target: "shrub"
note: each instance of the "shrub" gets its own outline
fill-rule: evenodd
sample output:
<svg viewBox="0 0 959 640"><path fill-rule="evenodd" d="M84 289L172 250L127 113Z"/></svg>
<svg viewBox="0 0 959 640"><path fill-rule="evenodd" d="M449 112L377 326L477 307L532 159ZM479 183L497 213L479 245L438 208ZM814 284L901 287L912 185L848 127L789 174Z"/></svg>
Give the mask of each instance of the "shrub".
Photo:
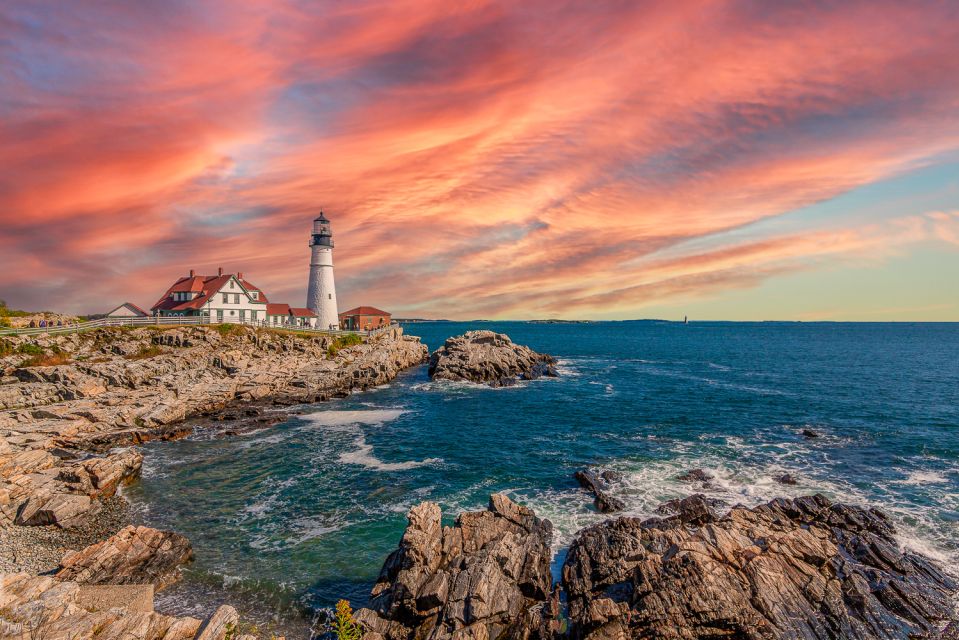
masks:
<svg viewBox="0 0 959 640"><path fill-rule="evenodd" d="M338 640L360 640L363 634L362 630L354 618L352 610L348 601L341 599L337 604L334 619L332 623L332 630Z"/></svg>
<svg viewBox="0 0 959 640"><path fill-rule="evenodd" d="M124 356L127 360L140 360L155 357L167 353L157 345L142 345L136 353Z"/></svg>
<svg viewBox="0 0 959 640"><path fill-rule="evenodd" d="M16 352L16 350L11 342L7 341L9 340L0 339L0 357L11 355Z"/></svg>
<svg viewBox="0 0 959 640"><path fill-rule="evenodd" d="M31 312L13 309L9 308L4 300L0 299L0 326L9 326L9 322L6 318L13 317L22 317L32 315ZM3 324L5 320L7 324Z"/></svg>
<svg viewBox="0 0 959 640"><path fill-rule="evenodd" d="M22 367L41 367L62 365L71 362L68 354L62 352L58 353L44 354L35 355L19 365Z"/></svg>
<svg viewBox="0 0 959 640"><path fill-rule="evenodd" d="M246 331L244 326L240 324L228 323L218 324L212 326L220 335L224 337L244 334Z"/></svg>
<svg viewBox="0 0 959 640"><path fill-rule="evenodd" d="M340 349L346 348L355 345L362 344L363 340L361 336L355 333L348 334L336 337L330 346L328 347L327 352L330 357L336 356Z"/></svg>
<svg viewBox="0 0 959 640"><path fill-rule="evenodd" d="M19 353L29 355L43 355L45 352L43 348L38 345L30 343L24 343L19 346L18 351Z"/></svg>

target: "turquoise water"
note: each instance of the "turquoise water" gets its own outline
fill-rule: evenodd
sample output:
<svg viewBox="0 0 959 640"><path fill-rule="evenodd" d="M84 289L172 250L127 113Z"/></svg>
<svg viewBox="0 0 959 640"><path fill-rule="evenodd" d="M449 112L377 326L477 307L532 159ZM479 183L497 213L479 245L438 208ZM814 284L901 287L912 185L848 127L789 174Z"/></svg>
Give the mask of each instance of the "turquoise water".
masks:
<svg viewBox="0 0 959 640"><path fill-rule="evenodd" d="M406 372L390 385L332 402L300 407L304 413L267 429L233 438L215 438L201 431L186 441L147 444L144 480L125 492L148 524L182 532L193 541L197 557L184 582L161 597L161 609L199 613L210 603L227 599L240 603L255 620L279 610L296 633L309 634L290 620L343 598L362 604L381 565L402 534L407 508L423 500L437 501L447 515L484 506L490 493L504 491L554 521L558 559L576 530L601 519L570 475L585 466L621 470L626 478L616 491L633 514L648 515L661 501L693 492L675 476L690 468L705 468L717 477L712 494L731 503L755 504L773 497L819 491L836 498L881 506L899 525L902 542L953 567L959 565L959 324L703 323L641 322L586 324L474 323L422 323L405 328L435 349L448 337L472 328L491 328L560 359L560 376L497 390L465 384L429 382L424 366ZM785 471L799 478L798 486L781 486L772 479ZM799 432L812 428L823 436L807 440Z"/></svg>

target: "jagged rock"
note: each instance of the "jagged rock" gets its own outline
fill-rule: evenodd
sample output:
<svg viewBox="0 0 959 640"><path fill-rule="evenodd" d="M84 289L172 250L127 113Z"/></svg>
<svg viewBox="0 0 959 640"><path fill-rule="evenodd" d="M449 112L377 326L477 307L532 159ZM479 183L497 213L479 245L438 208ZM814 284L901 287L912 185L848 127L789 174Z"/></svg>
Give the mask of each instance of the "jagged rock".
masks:
<svg viewBox="0 0 959 640"><path fill-rule="evenodd" d="M510 385L521 379L533 379L543 376L556 376L555 360L552 356L538 353L525 346L514 344L508 336L487 330L467 332L463 335L448 338L443 346L430 355L428 374L434 379L476 382L496 387Z"/></svg>
<svg viewBox="0 0 959 640"><path fill-rule="evenodd" d="M719 517L717 509L726 505L722 500L707 497L702 494L695 494L686 498L670 500L662 504L656 509L657 513L668 516L663 522L668 526L674 523L700 525L712 522Z"/></svg>
<svg viewBox="0 0 959 640"><path fill-rule="evenodd" d="M543 637L558 612L558 602L552 607L553 597L550 572L550 540L553 528L548 520L541 520L528 508L515 504L504 495L492 495L487 511L461 513L453 527L441 527L441 509L430 501L416 506L409 513L409 524L397 550L389 556L372 591L369 608L357 611L356 620L371 634L378 634L388 640L410 640L429 637L434 640L475 638L479 639Z"/></svg>
<svg viewBox="0 0 959 640"><path fill-rule="evenodd" d="M956 618L950 602L959 586L924 557L898 549L892 527L882 512L832 503L821 495L790 500L779 499L755 508L735 507L723 518L708 517L700 527L690 524L666 527L624 516L583 530L572 545L563 568L563 583L569 602L570 636L575 639L638 638L682 639L723 638L754 640L842 638L852 640L933 637L939 627Z"/></svg>
<svg viewBox="0 0 959 640"><path fill-rule="evenodd" d="M612 470L605 470L600 473L600 477L604 480L608 482L621 482L624 478L624 474L618 471Z"/></svg>
<svg viewBox="0 0 959 640"><path fill-rule="evenodd" d="M692 469L676 477L678 480L689 483L700 483L706 485L710 483L713 479L713 476L707 472L701 469Z"/></svg>
<svg viewBox="0 0 959 640"><path fill-rule="evenodd" d="M239 619L238 613L232 606L224 605L219 607L212 617L208 621L196 640L221 640L225 638L233 638L236 634L236 626Z"/></svg>
<svg viewBox="0 0 959 640"><path fill-rule="evenodd" d="M597 510L602 513L610 513L621 511L626 507L625 502L615 497L608 494L605 490L605 481L602 477L586 470L576 471L574 476L581 486L594 495L594 504Z"/></svg>
<svg viewBox="0 0 959 640"><path fill-rule="evenodd" d="M46 576L32 576L20 574L0 574L0 638L22 640L76 640L81 639L112 640L195 640L202 620L186 617L178 618L153 612L152 600L148 603L139 598L99 598L92 602L88 588L72 582L62 582ZM230 632L220 623L210 634L201 636L206 640L227 640ZM206 629L214 627L212 618Z"/></svg>
<svg viewBox="0 0 959 640"><path fill-rule="evenodd" d="M78 552L67 552L55 578L83 584L154 584L158 590L179 579L179 567L193 558L192 547L186 538L176 533L130 525L105 541L94 544Z"/></svg>
<svg viewBox="0 0 959 640"><path fill-rule="evenodd" d="M812 439L821 437L821 434L811 429L806 428L801 431L801 434L808 439Z"/></svg>
<svg viewBox="0 0 959 640"><path fill-rule="evenodd" d="M15 518L15 524L25 526L55 525L62 528L75 528L85 523L89 517L96 514L99 510L99 503L93 502L88 496L65 493L59 493L39 492L32 495L21 506Z"/></svg>
<svg viewBox="0 0 959 640"><path fill-rule="evenodd" d="M774 478L777 483L785 485L798 485L798 480L793 476L791 474L785 473Z"/></svg>

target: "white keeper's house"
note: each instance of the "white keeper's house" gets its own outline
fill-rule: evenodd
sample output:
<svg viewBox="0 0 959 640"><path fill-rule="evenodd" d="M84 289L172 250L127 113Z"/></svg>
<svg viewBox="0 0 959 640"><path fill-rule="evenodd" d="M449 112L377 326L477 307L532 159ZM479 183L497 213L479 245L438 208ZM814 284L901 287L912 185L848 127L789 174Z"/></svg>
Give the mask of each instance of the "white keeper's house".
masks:
<svg viewBox="0 0 959 640"><path fill-rule="evenodd" d="M162 317L204 317L214 323L261 323L276 326L315 326L317 316L312 310L301 308L293 308L286 304L269 302L266 295L260 289L244 278L242 273L225 273L221 267L216 275L198 275L191 269L189 275L179 278L151 308L152 315Z"/></svg>

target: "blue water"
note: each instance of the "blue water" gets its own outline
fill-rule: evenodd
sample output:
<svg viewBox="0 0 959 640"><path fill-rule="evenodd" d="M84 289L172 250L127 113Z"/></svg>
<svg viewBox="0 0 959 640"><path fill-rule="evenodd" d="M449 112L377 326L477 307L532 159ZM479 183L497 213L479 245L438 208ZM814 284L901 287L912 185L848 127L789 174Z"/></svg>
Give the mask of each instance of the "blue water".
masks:
<svg viewBox="0 0 959 640"><path fill-rule="evenodd" d="M421 323L405 327L435 349L449 336L474 328L491 328L560 359L560 376L499 389L428 380L424 366L408 371L390 385L327 403L301 407L306 413L264 430L240 437L213 438L201 431L186 441L147 444L144 480L125 492L148 524L184 532L193 542L197 557L184 582L170 591L160 605L182 613L226 599L241 603L253 619L278 611L287 620L345 597L362 605L381 565L402 534L407 508L423 500L438 501L447 516L486 505L489 493L505 491L555 523L557 557L578 529L601 519L570 475L584 466L620 470L626 478L616 491L634 515L648 515L662 501L695 491L675 479L684 469L705 468L717 477L712 494L731 503L755 504L775 497L820 492L835 498L880 506L895 518L903 544L933 556L949 567L959 566L959 324L709 323L683 324L646 321L583 324L477 323ZM798 486L782 486L772 479L785 471L799 478ZM806 440L800 432L808 427L823 435Z"/></svg>

